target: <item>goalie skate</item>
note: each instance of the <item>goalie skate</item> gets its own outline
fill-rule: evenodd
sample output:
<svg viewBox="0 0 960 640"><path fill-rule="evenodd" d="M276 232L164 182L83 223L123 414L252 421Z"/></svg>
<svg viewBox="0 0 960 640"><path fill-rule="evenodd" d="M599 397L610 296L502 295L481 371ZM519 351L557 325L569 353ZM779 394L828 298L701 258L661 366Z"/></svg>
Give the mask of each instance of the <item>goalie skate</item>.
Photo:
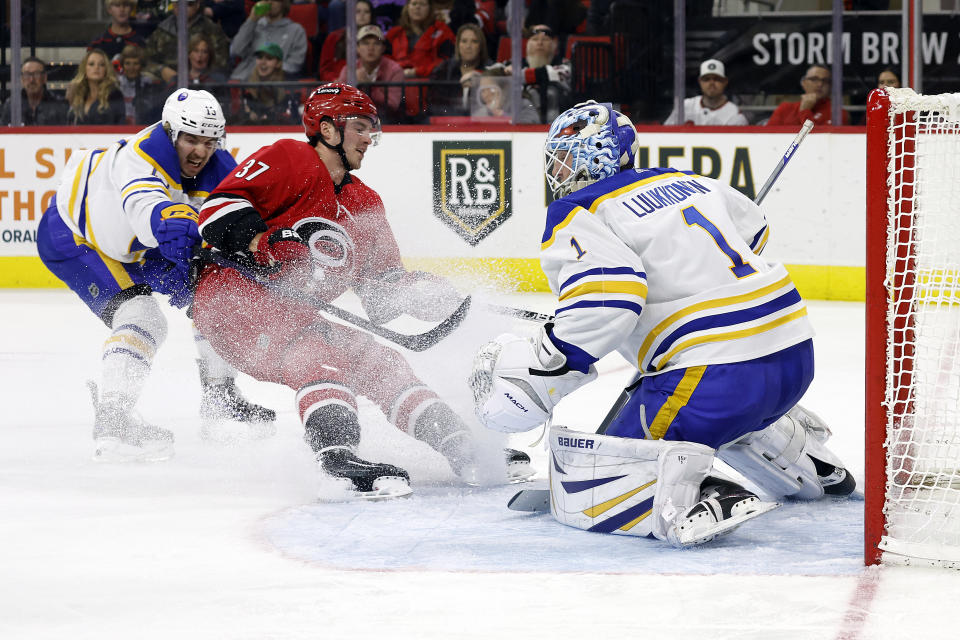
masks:
<svg viewBox="0 0 960 640"><path fill-rule="evenodd" d="M733 483L722 481L703 487L700 501L675 520L672 526L667 529L667 540L676 547L687 547L705 543L732 532L744 522L779 507L779 503L762 501L758 496Z"/></svg>
<svg viewBox="0 0 960 640"><path fill-rule="evenodd" d="M200 436L204 440L225 444L234 443L245 440L259 440L273 436L276 432L276 412L248 401L242 396L233 379L229 379L225 382L216 384L204 384L200 408L201 422Z"/></svg>
<svg viewBox="0 0 960 640"><path fill-rule="evenodd" d="M383 500L408 496L412 493L407 472L400 468L389 464L368 462L358 457L346 447L332 447L318 452L318 461L320 472L320 480L318 490L318 500L326 502L339 502L357 500Z"/></svg>

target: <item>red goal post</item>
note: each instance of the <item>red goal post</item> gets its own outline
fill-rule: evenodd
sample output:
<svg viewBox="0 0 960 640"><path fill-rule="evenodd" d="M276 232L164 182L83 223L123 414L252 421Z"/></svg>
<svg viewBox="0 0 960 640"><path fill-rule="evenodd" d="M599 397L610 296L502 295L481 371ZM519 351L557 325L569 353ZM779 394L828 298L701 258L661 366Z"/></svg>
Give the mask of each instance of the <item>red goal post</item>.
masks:
<svg viewBox="0 0 960 640"><path fill-rule="evenodd" d="M865 562L941 566L960 569L960 94L919 95L909 89L874 90L868 99L866 204L867 210L865 390L866 451Z"/></svg>

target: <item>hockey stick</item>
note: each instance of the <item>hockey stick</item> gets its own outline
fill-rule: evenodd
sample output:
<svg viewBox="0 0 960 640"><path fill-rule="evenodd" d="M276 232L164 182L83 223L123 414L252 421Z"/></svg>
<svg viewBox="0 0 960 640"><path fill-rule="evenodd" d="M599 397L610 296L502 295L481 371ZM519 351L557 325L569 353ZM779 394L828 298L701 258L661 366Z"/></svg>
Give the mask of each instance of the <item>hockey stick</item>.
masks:
<svg viewBox="0 0 960 640"><path fill-rule="evenodd" d="M336 317L363 330L383 338L414 352L421 352L435 345L451 333L461 324L471 306L471 297L468 295L451 315L429 331L419 334L405 334L393 331L362 318L327 302L297 292L293 292L268 277L277 271L268 267L261 269L242 263L211 249L201 249L198 255L199 259L238 271L242 275L286 298L310 305L322 312Z"/></svg>
<svg viewBox="0 0 960 640"><path fill-rule="evenodd" d="M812 120L806 119L803 124L800 131L788 147L777 165L759 192L754 200L755 204L760 205L792 157L803 140L813 127L814 124Z"/></svg>
<svg viewBox="0 0 960 640"><path fill-rule="evenodd" d="M553 316L549 314L537 312L529 310L499 305L487 304L486 308L501 315L514 317L535 322L544 322L552 320Z"/></svg>

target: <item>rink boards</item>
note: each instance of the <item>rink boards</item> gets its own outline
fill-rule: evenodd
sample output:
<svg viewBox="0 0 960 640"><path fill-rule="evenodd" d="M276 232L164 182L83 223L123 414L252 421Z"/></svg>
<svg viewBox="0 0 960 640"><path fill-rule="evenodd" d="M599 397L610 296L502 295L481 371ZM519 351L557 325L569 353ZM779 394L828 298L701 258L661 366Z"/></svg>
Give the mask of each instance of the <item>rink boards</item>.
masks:
<svg viewBox="0 0 960 640"><path fill-rule="evenodd" d="M433 270L450 275L466 285L533 291L547 290L537 257L548 198L542 172L543 130L527 126L522 130L461 131L438 128L388 128L379 146L369 151L358 176L378 191L385 202L389 220L408 266ZM865 252L864 179L865 138L862 128L821 130L809 135L763 204L772 229L765 255L786 264L802 293L809 298L863 301ZM0 132L0 287L39 287L59 285L36 258L35 234L39 218L56 189L65 163L73 153L129 135L132 129L102 128L88 134L39 129L26 133ZM641 128L641 166L670 166L717 178L754 197L794 136L792 129L740 128ZM227 133L227 147L238 160L280 137L303 138L295 128L269 133Z"/></svg>

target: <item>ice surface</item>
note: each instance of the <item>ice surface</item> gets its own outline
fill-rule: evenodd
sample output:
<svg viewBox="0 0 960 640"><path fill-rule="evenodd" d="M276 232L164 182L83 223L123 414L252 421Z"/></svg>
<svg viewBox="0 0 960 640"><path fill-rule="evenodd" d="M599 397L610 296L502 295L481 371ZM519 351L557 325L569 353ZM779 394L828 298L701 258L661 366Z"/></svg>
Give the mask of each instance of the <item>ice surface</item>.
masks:
<svg viewBox="0 0 960 640"><path fill-rule="evenodd" d="M440 456L389 427L374 406L360 405L367 426L361 453L397 463L410 471L416 494L408 500L362 505L323 505L313 502L314 467L297 419L290 390L240 377L247 396L279 411L279 434L269 441L233 447L213 446L198 439L199 387L188 320L170 309L170 330L139 408L144 416L176 431L177 453L172 461L151 465L97 465L90 460L92 411L83 380L97 377L104 326L66 291L0 291L0 638L582 638L878 638L953 637L958 621L958 573L925 569L861 568L862 500L787 505L747 524L714 545L680 552L648 540L592 534L558 526L547 516L511 512L504 505L518 486L470 489L457 483ZM863 482L863 305L851 303L810 302L810 315L816 327L817 378L803 402L832 425L831 446ZM475 347L496 332L531 326L478 313L439 351L410 356L419 373L466 414L470 399L464 381ZM561 403L556 420L573 428L591 429L631 372L616 356L601 363L601 380ZM505 444L527 451L542 470L545 454L531 432L508 439L486 435L490 455ZM497 301L542 311L551 309L548 296L523 295Z"/></svg>

